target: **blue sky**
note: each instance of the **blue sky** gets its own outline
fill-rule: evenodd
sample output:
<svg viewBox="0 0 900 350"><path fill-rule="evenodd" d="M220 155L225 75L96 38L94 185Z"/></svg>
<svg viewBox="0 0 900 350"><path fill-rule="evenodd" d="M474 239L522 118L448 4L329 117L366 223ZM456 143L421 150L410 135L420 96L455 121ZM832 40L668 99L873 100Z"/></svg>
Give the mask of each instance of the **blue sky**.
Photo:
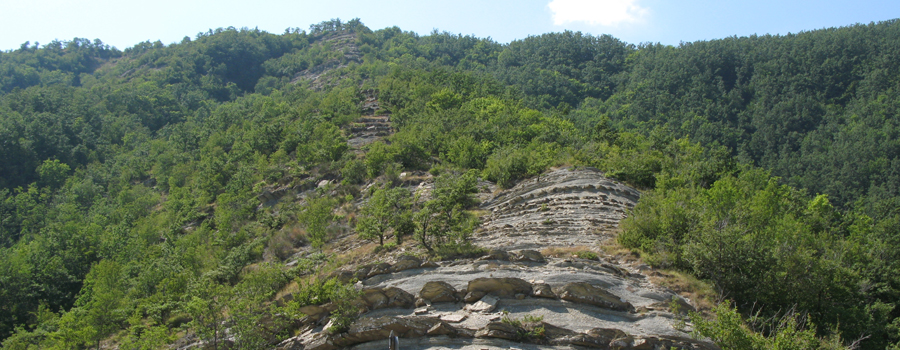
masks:
<svg viewBox="0 0 900 350"><path fill-rule="evenodd" d="M279 34L289 27L307 28L311 24L334 18L346 20L358 17L371 29L397 26L404 30L427 34L434 29L491 38L502 43L544 33L571 30L594 34L610 34L628 43L657 42L667 44L757 34L779 34L900 18L900 0L823 0L819 1L769 0L742 1L722 0L675 1L671 0L452 0L434 1L422 0L368 1L350 0L295 0L291 1L269 0L246 1L222 0L165 0L143 1L101 0L0 0L0 50L16 49L26 41L45 43L55 39L70 40L75 37L98 39L121 50L143 41L179 42L184 36L194 37L197 33L220 27L253 27Z"/></svg>

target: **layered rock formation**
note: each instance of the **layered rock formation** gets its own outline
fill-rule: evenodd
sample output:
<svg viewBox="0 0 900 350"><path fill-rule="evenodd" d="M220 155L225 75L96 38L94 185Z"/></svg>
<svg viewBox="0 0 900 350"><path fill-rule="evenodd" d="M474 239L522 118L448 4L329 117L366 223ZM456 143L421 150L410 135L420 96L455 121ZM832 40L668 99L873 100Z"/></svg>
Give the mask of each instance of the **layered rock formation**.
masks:
<svg viewBox="0 0 900 350"><path fill-rule="evenodd" d="M483 203L482 208L491 212L483 220L483 224L474 237L477 244L487 247L502 247L510 249L522 249L545 248L549 246L596 245L598 241L609 237L619 222L636 203L640 195L637 190L605 177L595 169L587 168L579 169L568 168L552 171L535 178L524 181Z"/></svg>
<svg viewBox="0 0 900 350"><path fill-rule="evenodd" d="M328 350L340 348L361 349L384 349L391 331L400 337L401 349L557 349L591 348L606 349L717 349L714 344L690 338L680 327L681 319L668 305L690 308L692 303L671 291L651 283L646 275L634 268L602 259L560 258L543 255L538 249L579 246L597 252L600 241L614 235L616 226L640 197L637 191L607 178L595 169L561 169L524 182L483 202L482 209L488 212L483 225L474 238L476 243L492 250L478 258L440 262L424 261L415 257L402 255L381 263L349 267L334 275L345 280L357 279L364 296L359 302L365 311L346 333L331 335L325 333L328 305L320 306L306 321L303 334L279 344L280 349Z"/></svg>
<svg viewBox="0 0 900 350"><path fill-rule="evenodd" d="M345 128L348 135L348 144L352 150L357 150L362 147L392 134L393 130L390 121L390 115L380 112L380 105L377 99L377 92L373 90L368 90L364 92L365 99L361 105L362 116Z"/></svg>

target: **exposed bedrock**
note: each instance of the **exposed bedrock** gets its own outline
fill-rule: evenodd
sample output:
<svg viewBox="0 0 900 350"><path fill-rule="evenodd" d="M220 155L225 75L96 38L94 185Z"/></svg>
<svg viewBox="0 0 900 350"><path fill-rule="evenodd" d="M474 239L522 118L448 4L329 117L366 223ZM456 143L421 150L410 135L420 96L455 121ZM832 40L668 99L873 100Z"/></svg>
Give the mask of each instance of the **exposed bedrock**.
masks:
<svg viewBox="0 0 900 350"><path fill-rule="evenodd" d="M526 180L485 200L479 208L489 213L482 217L484 223L473 238L475 243L489 250L481 257L452 261L428 261L411 255L386 257L384 261L346 267L333 275L347 281L358 280L357 286L363 293L358 303L365 311L344 334L328 334L324 331L331 305L307 307L311 315L304 333L279 344L280 349L328 350L342 348L365 350L386 348L390 331L399 336L402 349L658 349L719 349L707 341L692 339L682 323L683 312L694 308L691 301L651 282L645 272L603 256L597 245L615 234L615 229L640 197L640 192L604 177L597 169L557 169L534 179ZM591 250L602 258L556 257L541 254L547 248L573 248Z"/></svg>
<svg viewBox="0 0 900 350"><path fill-rule="evenodd" d="M590 168L566 168L552 171L535 178L523 181L482 204L480 208L490 213L482 217L483 224L474 237L477 244L487 247L504 248L508 250L523 249L540 249L552 245L568 246L575 245L594 245L599 240L611 237L613 231L636 203L640 196L638 191L616 181L604 177L600 171Z"/></svg>

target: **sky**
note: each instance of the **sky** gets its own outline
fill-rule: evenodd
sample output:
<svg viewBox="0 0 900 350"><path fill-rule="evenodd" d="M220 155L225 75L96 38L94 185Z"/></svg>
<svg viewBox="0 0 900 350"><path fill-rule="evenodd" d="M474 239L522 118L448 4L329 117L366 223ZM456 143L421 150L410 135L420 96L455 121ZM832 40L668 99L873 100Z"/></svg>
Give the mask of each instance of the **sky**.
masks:
<svg viewBox="0 0 900 350"><path fill-rule="evenodd" d="M636 44L648 42L675 45L680 43L739 36L794 33L824 28L882 21L900 17L900 0L828 0L808 1L786 0L528 0L394 0L388 1L362 0L165 0L143 1L99 0L0 0L0 50L6 51L19 48L25 42L45 44L53 40L67 41L76 38L98 39L122 50L144 41L160 41L166 44L178 42L186 36L194 38L198 33L221 27L254 28L281 35L287 27L306 29L312 24L335 18L346 20L358 18L372 30L396 26L404 30L426 35L435 30L492 39L504 43L534 35L569 30L597 35L609 34L623 41Z"/></svg>

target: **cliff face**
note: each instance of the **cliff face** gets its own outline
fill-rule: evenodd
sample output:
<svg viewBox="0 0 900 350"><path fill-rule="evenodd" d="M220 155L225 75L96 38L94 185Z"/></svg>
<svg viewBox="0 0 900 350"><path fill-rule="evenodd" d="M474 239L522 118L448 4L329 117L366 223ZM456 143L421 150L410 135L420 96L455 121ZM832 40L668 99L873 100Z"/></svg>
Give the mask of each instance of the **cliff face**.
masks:
<svg viewBox="0 0 900 350"><path fill-rule="evenodd" d="M490 211L490 215L483 218L483 225L475 236L476 243L482 246L509 249L542 249L552 246L596 246L600 241L613 237L615 229L628 210L634 207L640 195L638 191L605 177L596 169L560 169L544 174L539 177L524 181L483 203L482 208Z"/></svg>
<svg viewBox="0 0 900 350"><path fill-rule="evenodd" d="M679 325L679 313L692 309L691 301L651 282L646 274L635 267L598 252L601 242L614 237L618 223L641 196L636 190L604 177L598 170L581 168L556 170L523 182L511 189L497 192L482 203L483 224L473 237L475 243L491 250L483 257L446 262L423 261L416 257L400 255L384 262L344 268L336 276L349 280L356 277L363 296L358 304L365 311L346 333L327 335L327 306L308 308L303 333L280 344L279 349L385 349L391 332L399 336L402 349L565 349L583 347L606 349L717 349L712 344L692 339Z"/></svg>

